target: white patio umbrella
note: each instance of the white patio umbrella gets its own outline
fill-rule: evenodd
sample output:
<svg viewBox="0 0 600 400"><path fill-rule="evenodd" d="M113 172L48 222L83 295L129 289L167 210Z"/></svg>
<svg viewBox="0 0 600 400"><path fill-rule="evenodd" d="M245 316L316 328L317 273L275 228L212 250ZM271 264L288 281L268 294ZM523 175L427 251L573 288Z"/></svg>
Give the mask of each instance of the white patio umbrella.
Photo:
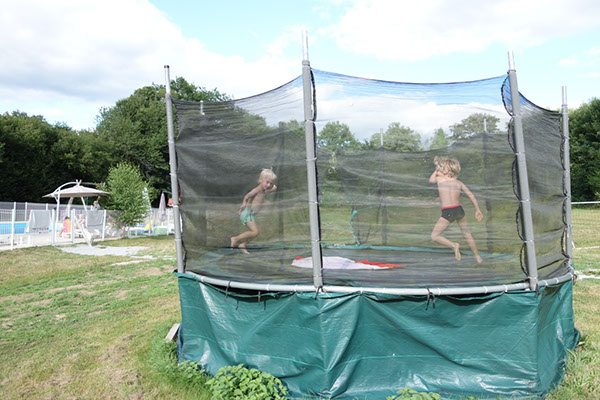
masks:
<svg viewBox="0 0 600 400"><path fill-rule="evenodd" d="M55 228L58 224L60 206L60 198L70 198L67 207L67 215L69 215L70 207L74 198L80 197L83 205L84 205L84 209L87 215L87 208L85 204L84 197L89 197L107 195L110 193L101 190L81 185L81 181L75 181L66 183L60 186L54 191L42 197L51 197L56 199L57 203L57 209L54 224ZM53 244L55 239L56 229L53 229ZM70 187L66 186L73 185Z"/></svg>
<svg viewBox="0 0 600 400"><path fill-rule="evenodd" d="M163 222L166 218L166 204L164 192L161 193L161 194L159 206L158 211L158 215L159 221Z"/></svg>
<svg viewBox="0 0 600 400"><path fill-rule="evenodd" d="M81 181L76 181L63 184L54 191L42 197L51 197L56 199L57 203L57 214L60 206L60 198L69 198L69 202L67 206L67 211L69 210L72 203L73 199L78 197L81 198L84 208L87 213L87 208L85 204L84 197L89 197L107 195L110 193L101 190L81 185ZM70 187L65 187L68 185L74 185Z"/></svg>

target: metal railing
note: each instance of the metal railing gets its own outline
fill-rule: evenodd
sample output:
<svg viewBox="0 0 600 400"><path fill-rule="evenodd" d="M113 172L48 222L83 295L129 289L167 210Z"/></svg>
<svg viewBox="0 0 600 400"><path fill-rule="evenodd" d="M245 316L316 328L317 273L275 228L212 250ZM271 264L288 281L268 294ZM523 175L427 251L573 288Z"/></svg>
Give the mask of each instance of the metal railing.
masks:
<svg viewBox="0 0 600 400"><path fill-rule="evenodd" d="M158 209L152 209L142 222L126 229L117 222L114 212L110 210L88 211L82 205L72 205L68 208L61 206L57 214L57 204L17 202L0 202L0 250L11 250L22 247L70 244L81 242L91 244L96 241L132 236L155 235L166 235L174 233L173 210L169 207L161 214Z"/></svg>

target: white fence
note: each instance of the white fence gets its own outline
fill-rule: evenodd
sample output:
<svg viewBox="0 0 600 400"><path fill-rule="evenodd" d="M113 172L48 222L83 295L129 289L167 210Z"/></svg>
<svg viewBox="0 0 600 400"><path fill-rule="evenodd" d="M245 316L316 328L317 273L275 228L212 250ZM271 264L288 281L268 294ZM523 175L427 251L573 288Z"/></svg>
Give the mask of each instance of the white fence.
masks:
<svg viewBox="0 0 600 400"><path fill-rule="evenodd" d="M81 205L61 206L58 214L56 204L25 203L17 202L12 203L0 202L0 250L5 250L23 247L67 244L71 243L86 242L91 245L95 241L124 237L128 234L116 221L113 212L109 210L87 210ZM161 214L158 209L152 209L143 222L129 228L129 235L165 235L174 233L173 212L172 208L168 208Z"/></svg>
<svg viewBox="0 0 600 400"><path fill-rule="evenodd" d="M572 205L573 242L575 249L585 249L600 248L600 201L589 201L585 202L573 202Z"/></svg>

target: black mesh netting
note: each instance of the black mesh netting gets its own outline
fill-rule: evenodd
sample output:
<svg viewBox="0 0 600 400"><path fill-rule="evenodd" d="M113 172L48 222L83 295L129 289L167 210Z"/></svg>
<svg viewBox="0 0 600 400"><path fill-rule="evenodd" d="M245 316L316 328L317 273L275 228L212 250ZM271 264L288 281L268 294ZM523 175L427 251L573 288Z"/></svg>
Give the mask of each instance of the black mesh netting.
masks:
<svg viewBox="0 0 600 400"><path fill-rule="evenodd" d="M527 279L523 271L521 224L511 128L511 103L506 76L471 82L439 84L416 84L370 80L314 70L319 207L324 263L323 276L325 285L343 285L389 287L475 286L515 283ZM179 132L176 143L186 269L209 277L253 283L312 284L313 275L306 258L311 256L307 187L302 80L298 78L267 93L235 101L201 104L174 100ZM521 101L539 274L541 278L560 276L567 270L562 248L564 229L562 215L563 193L560 114L537 107L522 97ZM432 230L442 215L437 185L429 182L436 156L456 159L462 168L458 179L472 192L484 217L481 222L476 221L474 205L464 191L459 198L466 218L450 223L441 236L460 245L460 259L453 249L432 240ZM245 195L257 187L252 205L255 219L244 226L238 214ZM276 189L259 184L259 175L265 167L277 174ZM248 225L258 231L258 237L237 237L249 230ZM465 230L473 237L476 248L468 243ZM476 249L483 260L479 264L472 250Z"/></svg>

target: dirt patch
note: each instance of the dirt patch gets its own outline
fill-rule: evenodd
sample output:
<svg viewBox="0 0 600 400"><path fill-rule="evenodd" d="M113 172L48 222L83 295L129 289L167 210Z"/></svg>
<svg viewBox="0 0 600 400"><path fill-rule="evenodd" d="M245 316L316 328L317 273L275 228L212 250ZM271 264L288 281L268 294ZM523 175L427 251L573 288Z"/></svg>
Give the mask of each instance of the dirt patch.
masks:
<svg viewBox="0 0 600 400"><path fill-rule="evenodd" d="M133 261L129 261L114 263L110 265L112 266L119 266L133 264L142 263L146 261L147 260L131 260Z"/></svg>
<svg viewBox="0 0 600 400"><path fill-rule="evenodd" d="M600 279L600 276L596 275L589 275L581 274L577 274L577 280L590 279Z"/></svg>
<svg viewBox="0 0 600 400"><path fill-rule="evenodd" d="M143 272L144 276L156 276L164 274L164 272L160 269L157 267L151 267L149 268L144 270Z"/></svg>
<svg viewBox="0 0 600 400"><path fill-rule="evenodd" d="M95 285L91 285L79 284L80 285L76 285L65 287L63 287L51 289L48 290L47 293L55 293L61 291L76 289L85 289L93 287Z"/></svg>
<svg viewBox="0 0 600 400"><path fill-rule="evenodd" d="M29 303L30 306L47 306L51 303L52 299L46 299L42 300L36 301Z"/></svg>
<svg viewBox="0 0 600 400"><path fill-rule="evenodd" d="M65 361L66 361L59 370L58 370L50 376L46 382L42 383L42 386L46 388L60 388L59 393L63 387L67 386L77 379L77 378L70 374L69 371L70 367L79 360L79 354L76 353L69 356ZM58 396L54 393L49 393L39 398L44 400L48 399L49 400L55 399L63 396Z"/></svg>
<svg viewBox="0 0 600 400"><path fill-rule="evenodd" d="M109 347L106 353L99 357L99 360L117 360L121 359L123 355L127 353L128 346L127 341L128 342L137 335L131 334L120 339L116 339L120 342L126 342L123 343L115 344Z"/></svg>
<svg viewBox="0 0 600 400"><path fill-rule="evenodd" d="M60 250L64 252L78 254L83 255L106 256L104 255L127 256L132 256L136 255L139 251L143 250L148 249L148 247L142 246L128 246L124 247L106 246L102 246L98 245L94 246L82 245L77 245L75 246L60 247Z"/></svg>
<svg viewBox="0 0 600 400"><path fill-rule="evenodd" d="M173 265L165 265L161 267L162 270L169 273L173 272L173 271L176 267Z"/></svg>
<svg viewBox="0 0 600 400"><path fill-rule="evenodd" d="M28 300L34 297L34 294L24 294L20 295L13 295L0 297L0 304L6 301L15 301L19 303L24 302L22 301Z"/></svg>

